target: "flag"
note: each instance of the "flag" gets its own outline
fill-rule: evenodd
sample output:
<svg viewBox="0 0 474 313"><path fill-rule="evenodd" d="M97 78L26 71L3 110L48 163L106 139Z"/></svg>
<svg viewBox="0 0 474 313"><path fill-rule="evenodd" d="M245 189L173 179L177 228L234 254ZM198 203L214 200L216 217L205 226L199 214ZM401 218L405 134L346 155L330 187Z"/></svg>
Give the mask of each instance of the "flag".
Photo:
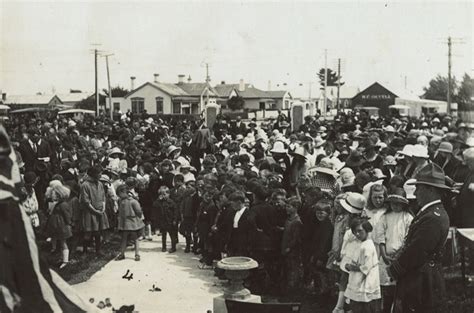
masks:
<svg viewBox="0 0 474 313"><path fill-rule="evenodd" d="M16 156L12 147L5 129L0 124L0 312L43 313L54 313L69 312L73 313L96 312L96 308L81 299L71 287L56 273L48 268L47 263L40 258L34 234L29 218L19 205L19 191L18 184L22 181L16 161Z"/></svg>

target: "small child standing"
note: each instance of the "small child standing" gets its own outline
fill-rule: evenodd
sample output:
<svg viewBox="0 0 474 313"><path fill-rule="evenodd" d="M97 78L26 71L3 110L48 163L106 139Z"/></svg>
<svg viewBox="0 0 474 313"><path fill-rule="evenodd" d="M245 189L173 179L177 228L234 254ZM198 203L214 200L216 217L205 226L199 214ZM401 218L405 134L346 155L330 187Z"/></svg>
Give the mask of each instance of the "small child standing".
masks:
<svg viewBox="0 0 474 313"><path fill-rule="evenodd" d="M297 211L298 208L292 203L287 203L285 207L288 217L285 223L281 245L281 251L283 258L283 291L287 294L291 294L297 292L302 282L302 231L303 225Z"/></svg>
<svg viewBox="0 0 474 313"><path fill-rule="evenodd" d="M167 234L171 235L170 236L171 242L171 249L167 252L171 253L176 252L176 245L178 241L178 224L180 220L180 212L174 201L170 199L170 189L166 186L161 186L158 192L158 198L153 204L154 209L159 212L159 219L160 230L162 233L162 253L167 251Z"/></svg>
<svg viewBox="0 0 474 313"><path fill-rule="evenodd" d="M382 216L374 232L374 239L380 248L380 258L379 262L380 274L380 281L382 288L382 307L384 313L390 313L394 301L395 287L396 283L393 279L389 277L387 270L388 267L396 257L402 247L410 225L414 217L408 212L408 201L405 196L405 191L401 188L395 188L392 193L387 198L389 205L387 212Z"/></svg>
<svg viewBox="0 0 474 313"><path fill-rule="evenodd" d="M315 214L315 222L314 227L315 229L312 235L312 242L310 259L312 279L315 288L318 288L318 293L322 295L330 293L329 276L329 270L325 267L328 260L328 252L331 250L334 228L330 220L329 216L332 209L332 201L327 199L323 199L314 204Z"/></svg>
<svg viewBox="0 0 474 313"><path fill-rule="evenodd" d="M138 201L130 195L127 185L123 184L118 187L116 192L119 198L118 223L118 229L121 233L121 251L115 260L122 260L126 258L124 254L126 249L128 239L134 240L135 246L135 261L140 261L139 248L139 242L137 238L141 233L142 228L145 226L143 220L143 213Z"/></svg>
<svg viewBox="0 0 474 313"><path fill-rule="evenodd" d="M327 267L335 271L338 277L338 290L339 288L337 303L332 313L345 313L345 292L348 282L348 272L343 269L340 265L357 247L357 240L350 230L350 224L353 219L359 218L366 204L365 197L361 194L353 192L348 192L345 194L339 195L335 201L335 206L337 214L334 226L334 231L331 250L328 254L328 258Z"/></svg>
<svg viewBox="0 0 474 313"><path fill-rule="evenodd" d="M359 218L352 221L350 226L352 233L356 239L357 248L352 250L341 262L341 269L349 273L348 283L345 293L345 297L350 299L350 306L353 313L379 313L381 308L380 301L381 297L379 273L378 258L376 248L372 240L368 238L370 233L373 229L371 224L364 218Z"/></svg>
<svg viewBox="0 0 474 313"><path fill-rule="evenodd" d="M69 249L66 241L72 236L72 212L68 201L70 194L70 190L60 183L55 185L51 189L51 200L55 203L48 221L47 228L47 234L52 238L52 242L59 243L62 253L62 262L59 268L62 269L69 263Z"/></svg>

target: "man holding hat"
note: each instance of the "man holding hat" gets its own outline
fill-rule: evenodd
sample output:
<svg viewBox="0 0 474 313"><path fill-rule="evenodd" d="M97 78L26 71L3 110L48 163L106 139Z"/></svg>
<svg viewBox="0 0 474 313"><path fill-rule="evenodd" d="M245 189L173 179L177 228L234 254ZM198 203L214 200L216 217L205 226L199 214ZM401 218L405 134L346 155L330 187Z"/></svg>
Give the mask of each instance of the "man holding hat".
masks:
<svg viewBox="0 0 474 313"><path fill-rule="evenodd" d="M409 229L403 246L398 256L388 268L388 272L391 277L398 281L396 295L397 299L401 300L402 312L437 312L442 310L442 303L445 291L444 279L440 262L441 254L447 238L449 227L449 218L446 211L441 202L441 193L450 189L445 183L445 174L438 165L431 163L420 170L416 176L416 180L412 183L416 185L415 194L419 209Z"/></svg>

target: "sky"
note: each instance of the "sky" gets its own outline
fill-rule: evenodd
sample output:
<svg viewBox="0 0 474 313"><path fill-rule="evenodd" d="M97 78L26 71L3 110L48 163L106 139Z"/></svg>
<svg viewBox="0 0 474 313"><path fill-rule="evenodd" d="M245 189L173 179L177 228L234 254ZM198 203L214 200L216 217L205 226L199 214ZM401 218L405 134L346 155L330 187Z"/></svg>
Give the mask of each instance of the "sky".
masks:
<svg viewBox="0 0 474 313"><path fill-rule="evenodd" d="M341 58L341 74L346 85L363 89L377 81L395 92L420 94L431 78L438 74L447 75L447 36L454 37L452 65L453 76L461 78L464 73L473 74L473 6L471 1L449 1L441 2L425 1L385 2L351 1L313 2L293 1L127 1L49 1L24 2L1 0L0 8L0 89L8 94L63 93L73 89L94 91L94 57L92 50L96 48L103 54L113 54L109 59L111 84L130 88L130 76L136 76L136 86L153 80L153 73L160 73L160 81L176 83L178 74L190 75L194 82L204 82L206 75L205 63L209 64L211 83L238 83L240 79L266 91L270 80L272 89L288 89L295 97L308 96L310 84L312 96L319 94L318 70L324 67L326 50L328 68L337 69L337 59ZM102 55L98 60L99 88L107 88L105 59Z"/></svg>

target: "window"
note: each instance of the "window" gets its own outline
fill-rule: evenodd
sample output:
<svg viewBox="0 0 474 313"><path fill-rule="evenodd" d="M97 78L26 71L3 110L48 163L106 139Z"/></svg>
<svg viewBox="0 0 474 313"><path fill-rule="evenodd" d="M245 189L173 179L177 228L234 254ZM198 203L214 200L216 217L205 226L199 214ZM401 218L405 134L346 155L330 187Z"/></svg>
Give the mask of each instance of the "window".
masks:
<svg viewBox="0 0 474 313"><path fill-rule="evenodd" d="M259 102L259 109L261 110L265 110L266 108L266 103L264 102Z"/></svg>
<svg viewBox="0 0 474 313"><path fill-rule="evenodd" d="M142 113L144 110L144 98L132 98L131 101L131 109L133 114Z"/></svg>
<svg viewBox="0 0 474 313"><path fill-rule="evenodd" d="M285 100L284 103L284 108L287 109L289 108L289 100Z"/></svg>
<svg viewBox="0 0 474 313"><path fill-rule="evenodd" d="M181 103L177 102L174 102L173 105L173 114L181 114Z"/></svg>
<svg viewBox="0 0 474 313"><path fill-rule="evenodd" d="M183 107L182 110L182 114L191 114L190 107Z"/></svg>
<svg viewBox="0 0 474 313"><path fill-rule="evenodd" d="M163 112L163 98L161 97L156 97L156 113L158 114L162 114Z"/></svg>
<svg viewBox="0 0 474 313"><path fill-rule="evenodd" d="M120 103L118 102L114 102L113 105L113 111L116 112L120 111Z"/></svg>

